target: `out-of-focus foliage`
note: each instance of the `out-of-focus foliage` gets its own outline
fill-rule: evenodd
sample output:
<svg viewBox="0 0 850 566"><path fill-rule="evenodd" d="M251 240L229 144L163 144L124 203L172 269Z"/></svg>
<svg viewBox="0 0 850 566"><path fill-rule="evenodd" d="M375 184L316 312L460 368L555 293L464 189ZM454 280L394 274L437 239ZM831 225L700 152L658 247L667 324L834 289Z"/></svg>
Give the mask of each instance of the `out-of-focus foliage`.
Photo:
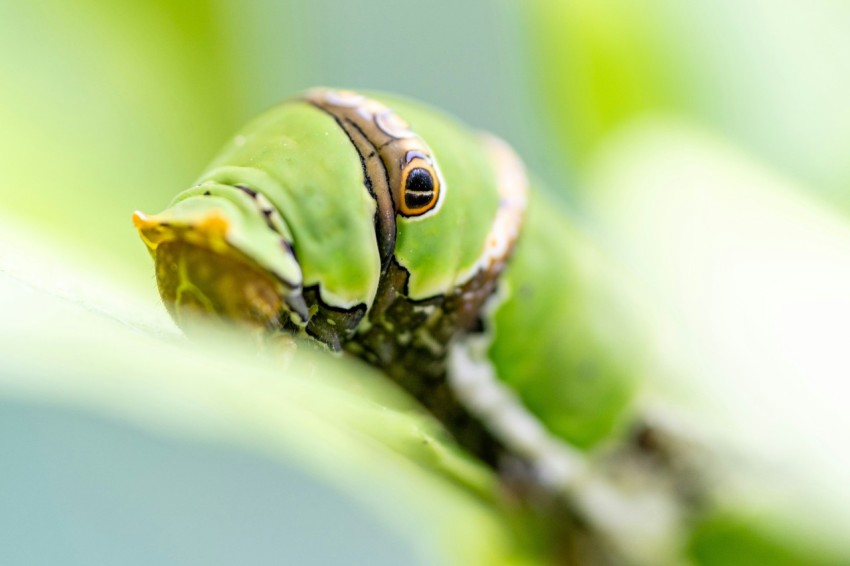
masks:
<svg viewBox="0 0 850 566"><path fill-rule="evenodd" d="M138 1L115 3L92 0L69 1L0 2L0 70L5 88L0 89L0 164L4 179L0 194L3 210L32 219L67 243L85 248L85 255L102 255L105 261L120 262L118 273L130 271L138 278L147 268L145 253L126 220L134 208L159 209L178 191L188 185L236 127L256 109L258 85L280 91L286 65L273 63L275 58L289 57L290 51L260 42L252 25L262 7L247 5L234 20L219 1L195 0L186 2ZM290 20L285 8L264 11L285 27ZM273 80L263 81L258 69L275 70ZM266 105L275 99L260 97Z"/></svg>
<svg viewBox="0 0 850 566"><path fill-rule="evenodd" d="M730 467L742 484L723 491L729 510L696 529L690 550L700 562L721 564L843 562L850 549L838 531L849 522L850 494L840 479L850 460L845 440L850 428L843 406L850 367L846 353L850 226L841 214L848 206L850 119L844 94L850 90L850 13L844 4L825 1L782 4L758 0L676 3L657 0L650 3L534 0L523 11L530 89L542 110L535 116L579 183L561 183L560 190L579 195L580 208L599 237L621 262L654 314L652 325L666 349L662 406L679 406L692 420L715 427L721 443L730 444L764 468Z"/></svg>
<svg viewBox="0 0 850 566"><path fill-rule="evenodd" d="M76 266L45 249L43 238L4 218L0 252L0 397L20 403L64 407L125 422L192 443L211 443L239 453L246 451L301 470L336 489L329 500L355 501L380 520L386 537L404 537L421 558L461 564L518 564L524 561L520 542L511 533L510 518L497 511L498 492L494 476L455 448L438 425L384 379L363 367L304 351L287 365L277 358L261 359L227 333L193 345L180 337L160 310L111 284L109 275L85 261ZM25 550L29 536L7 539L0 552L3 562L25 553L38 562L63 548L81 558L91 555L92 537L84 525L98 524L97 507L106 512L122 502L105 490L98 505L80 511L82 542L63 542L64 535L50 548ZM155 514L156 508L124 508L123 521L150 525L159 543L152 541L147 551L153 555L166 550L165 543L181 520ZM291 509L270 513L268 519L280 521L292 531L280 533L275 563L306 559L288 551L287 538L305 536L298 521L299 514L334 513L334 508L322 509ZM31 491L30 486L11 483L34 480L13 475L11 466L0 473L8 493L0 493L0 500L13 500L13 491ZM201 541L190 541L179 552L202 554L203 535L211 525L201 525L196 530ZM346 543L347 533L321 531L306 534ZM4 507L0 521L6 522L22 511ZM236 540L250 540L250 533L233 533ZM372 558L382 559L376 538ZM12 244L15 237L27 236L25 243ZM151 468L166 467L167 462L151 462ZM327 529L339 526L330 515ZM50 529L55 525L35 525L29 528ZM250 486L245 487L247 497L255 497ZM209 492L212 502L222 496ZM67 478L71 485L80 478ZM248 514L255 521L264 517Z"/></svg>
<svg viewBox="0 0 850 566"><path fill-rule="evenodd" d="M609 132L636 118L661 111L682 115L730 137L790 177L802 181L808 189L848 206L850 123L845 96L850 89L850 5L826 0L778 3L767 0L701 0L685 3L655 0L649 2L573 0L531 0L525 13L530 86L545 109L539 116L576 166L583 167Z"/></svg>
<svg viewBox="0 0 850 566"><path fill-rule="evenodd" d="M850 560L850 548L840 533L850 521L850 490L842 479L850 462L850 450L846 442L850 421L844 406L850 362L843 340L850 330L850 225L842 215L806 197L802 190L758 165L722 141L681 122L647 119L608 141L591 166L587 177L592 212L604 240L611 242L635 286L657 313L646 327L657 332L666 350L662 357L670 364L660 371L649 398L660 407L676 408L683 418L714 431L717 445L731 447L732 459L724 463L719 497L721 515L696 531L695 552L708 563L749 563L760 551L783 559L774 563L797 563L794 558L805 556L808 564L820 557L826 564Z"/></svg>
<svg viewBox="0 0 850 566"><path fill-rule="evenodd" d="M628 2L611 2L536 0L529 3L526 11L528 44L533 51L529 61L529 76L533 81L532 88L538 87L538 97L544 104L547 126L575 165L583 165L612 130L639 114L675 104L677 84L669 77L675 69L677 51L666 51L660 47L659 32L663 30L663 23L647 5Z"/></svg>

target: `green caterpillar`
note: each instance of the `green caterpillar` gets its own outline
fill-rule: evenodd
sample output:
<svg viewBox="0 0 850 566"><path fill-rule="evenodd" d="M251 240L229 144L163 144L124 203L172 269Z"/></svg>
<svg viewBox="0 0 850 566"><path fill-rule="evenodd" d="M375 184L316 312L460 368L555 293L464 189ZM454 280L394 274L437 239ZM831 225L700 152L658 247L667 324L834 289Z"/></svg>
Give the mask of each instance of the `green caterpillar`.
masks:
<svg viewBox="0 0 850 566"><path fill-rule="evenodd" d="M420 104L387 96L365 96L351 92L317 89L274 108L250 124L227 145L193 187L179 194L165 212L151 216L136 212L134 222L154 259L161 297L179 326L189 326L197 313L220 317L266 333L305 336L334 350L348 352L377 367L413 395L446 426L462 446L502 474L545 491L566 492L587 473L584 452L617 435L625 438L635 393L635 360L611 355L617 334L587 314L589 302L604 300L604 292L590 297L580 279L596 278L600 265L593 250L570 226L558 205L530 185L521 161L506 143L491 135L475 132Z"/></svg>
<svg viewBox="0 0 850 566"><path fill-rule="evenodd" d="M133 220L155 261L159 291L174 320L187 330L210 315L285 342L292 334L363 359L397 382L437 417L464 448L497 471L506 486L529 501L545 501L543 515L551 540L571 539L567 553L579 562L618 560L641 563L749 563L753 553L799 563L799 541L775 535L764 518L719 496L713 484L730 470L720 447L707 445L695 429L640 396L642 379L640 327L635 321L616 274L573 226L556 202L528 181L521 161L502 140L472 130L425 106L388 96L318 89L271 109L234 137L193 187L179 194L164 212L150 216L137 212ZM592 532L593 549L583 548L589 540L576 532ZM733 467L740 480L752 472Z"/></svg>
<svg viewBox="0 0 850 566"><path fill-rule="evenodd" d="M608 434L629 402L631 387L626 370L615 369L582 384L581 364L593 364L580 349L569 310L575 236L557 217L559 212L529 187L522 163L507 144L490 135L473 132L432 110L407 101L319 88L270 110L233 139L192 188L178 195L168 210L152 217L137 212L133 219L155 260L161 297L179 324L192 312L214 313L268 330L307 335L334 350L348 351L386 372L433 412L465 447L495 468L507 457L519 458L546 483L563 482L571 466L571 446L588 447Z"/></svg>

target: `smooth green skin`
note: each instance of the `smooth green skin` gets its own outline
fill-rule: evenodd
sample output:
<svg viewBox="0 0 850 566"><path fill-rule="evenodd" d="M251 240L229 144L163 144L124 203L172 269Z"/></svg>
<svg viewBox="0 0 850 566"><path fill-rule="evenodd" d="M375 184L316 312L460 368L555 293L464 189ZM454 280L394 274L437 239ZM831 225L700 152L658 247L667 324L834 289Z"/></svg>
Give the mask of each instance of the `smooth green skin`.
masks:
<svg viewBox="0 0 850 566"><path fill-rule="evenodd" d="M442 113L416 102L383 95L373 95L410 124L411 129L427 143L433 152L443 177L442 203L438 211L414 218L397 217L396 259L410 271L409 291L411 298L420 299L445 293L464 281L480 256L499 204L495 173L486 148L478 134L462 126Z"/></svg>
<svg viewBox="0 0 850 566"><path fill-rule="evenodd" d="M629 350L640 332L633 311L619 300L624 295L615 288L617 281L603 255L575 229L559 204L541 190L532 190L522 234L502 281L506 297L492 313L494 335L489 354L498 376L518 393L524 403L552 432L578 447L588 448L609 437L619 426L633 397L640 374L640 354ZM611 319L600 320L599 312L605 312Z"/></svg>
<svg viewBox="0 0 850 566"><path fill-rule="evenodd" d="M211 211L215 210L228 219L230 226L226 237L228 242L256 262L259 266L286 281L296 285L302 283L302 273L299 264L291 255L281 253L280 238L264 225L256 222L256 206L245 193L226 186L207 184L185 192L172 206L157 216L158 220L175 225L185 225L208 216ZM288 242L292 240L285 225L280 227L288 237ZM203 196L208 191L211 196Z"/></svg>
<svg viewBox="0 0 850 566"><path fill-rule="evenodd" d="M346 135L330 116L305 102L292 101L276 106L252 122L229 143L200 178L199 183L243 184L262 192L281 213L293 236L293 246L302 270L305 286L320 284L323 301L334 306L345 308L362 303L370 304L375 295L380 273L380 263L374 225L375 202L364 188L359 156ZM268 258L253 258L261 264L272 260ZM282 253L279 247L272 253Z"/></svg>

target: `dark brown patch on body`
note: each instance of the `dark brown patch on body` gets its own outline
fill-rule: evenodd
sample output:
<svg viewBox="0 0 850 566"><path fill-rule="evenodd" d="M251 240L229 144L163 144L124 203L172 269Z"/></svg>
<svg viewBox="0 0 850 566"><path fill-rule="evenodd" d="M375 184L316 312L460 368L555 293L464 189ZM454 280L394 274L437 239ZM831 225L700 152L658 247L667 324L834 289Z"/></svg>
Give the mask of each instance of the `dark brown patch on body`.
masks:
<svg viewBox="0 0 850 566"><path fill-rule="evenodd" d="M335 351L341 351L343 343L352 337L366 313L366 304L360 304L348 309L335 308L327 304L321 299L318 286L313 286L304 289L303 295L307 305L316 305L317 310L310 318L305 330L308 335L326 344Z"/></svg>
<svg viewBox="0 0 850 566"><path fill-rule="evenodd" d="M506 454L504 445L457 398L448 382L447 354L450 343L458 335L481 324L478 314L483 304L494 291L501 267L482 270L450 294L421 300L414 300L405 295L409 273L393 258L380 284L377 298L369 315L370 325L367 330L359 332L343 345L344 349L379 368L413 396L444 424L462 446L496 469Z"/></svg>

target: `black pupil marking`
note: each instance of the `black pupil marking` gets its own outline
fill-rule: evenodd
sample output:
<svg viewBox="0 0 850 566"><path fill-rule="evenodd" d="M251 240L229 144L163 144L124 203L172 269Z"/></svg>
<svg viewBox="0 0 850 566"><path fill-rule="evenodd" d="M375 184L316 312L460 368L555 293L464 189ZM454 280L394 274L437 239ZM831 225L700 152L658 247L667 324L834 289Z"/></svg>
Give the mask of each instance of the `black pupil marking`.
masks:
<svg viewBox="0 0 850 566"><path fill-rule="evenodd" d="M241 190L250 196L251 198L256 199L258 192L246 186L238 184L237 183L234 187Z"/></svg>
<svg viewBox="0 0 850 566"><path fill-rule="evenodd" d="M407 177L405 187L405 203L408 208L415 209L423 207L429 204L433 198L434 188L433 178L427 170L418 167L411 170Z"/></svg>

